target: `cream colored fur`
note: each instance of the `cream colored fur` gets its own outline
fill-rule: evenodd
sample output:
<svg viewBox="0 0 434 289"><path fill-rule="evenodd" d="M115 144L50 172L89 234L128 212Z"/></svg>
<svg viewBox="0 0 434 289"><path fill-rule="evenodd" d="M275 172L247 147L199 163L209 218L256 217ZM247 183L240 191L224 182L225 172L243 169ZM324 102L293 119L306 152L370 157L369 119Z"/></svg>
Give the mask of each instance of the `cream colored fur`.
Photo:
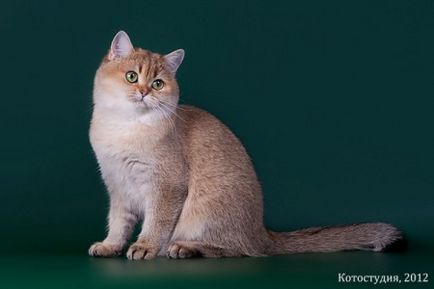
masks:
<svg viewBox="0 0 434 289"><path fill-rule="evenodd" d="M110 197L110 210L108 220L108 233L105 239L92 245L88 253L93 256L114 256L122 253L137 222L143 221L142 229L137 241L130 246L126 256L130 259L151 259L158 255L166 255L171 258L184 258L196 256L215 257L244 256L261 256L301 252L330 251L354 249L380 250L402 237L393 226L381 223L365 224L326 228L316 228L287 233L268 232L263 223L263 206L261 189L249 157L239 140L225 125L208 113L195 107L178 105L179 91L175 77L176 72L183 59L184 52L179 50L164 56L133 47L126 32L119 32L96 74L94 84L94 107L90 132L90 139ZM137 83L129 83L124 76L129 71L135 71L138 75ZM160 90L152 89L152 83L157 79L164 80L165 86Z"/></svg>

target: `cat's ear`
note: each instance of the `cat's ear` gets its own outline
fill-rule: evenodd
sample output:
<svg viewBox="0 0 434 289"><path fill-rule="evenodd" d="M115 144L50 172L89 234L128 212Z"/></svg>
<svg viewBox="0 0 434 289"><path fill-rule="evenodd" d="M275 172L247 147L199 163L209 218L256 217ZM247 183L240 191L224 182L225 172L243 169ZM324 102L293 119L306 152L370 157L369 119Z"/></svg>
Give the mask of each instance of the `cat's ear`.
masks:
<svg viewBox="0 0 434 289"><path fill-rule="evenodd" d="M122 31L119 31L115 36L111 44L111 46L108 58L111 60L128 56L133 50L134 49L129 37L126 32Z"/></svg>
<svg viewBox="0 0 434 289"><path fill-rule="evenodd" d="M175 74L178 69L184 58L185 53L183 49L178 49L164 56L165 59L167 64L168 69L174 74Z"/></svg>

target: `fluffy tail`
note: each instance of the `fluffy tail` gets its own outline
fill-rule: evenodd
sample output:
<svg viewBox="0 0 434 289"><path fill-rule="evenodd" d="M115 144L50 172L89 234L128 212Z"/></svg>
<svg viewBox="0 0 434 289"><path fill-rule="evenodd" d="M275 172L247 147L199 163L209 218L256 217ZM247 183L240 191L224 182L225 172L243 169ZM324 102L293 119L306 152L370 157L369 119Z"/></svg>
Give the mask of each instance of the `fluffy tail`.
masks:
<svg viewBox="0 0 434 289"><path fill-rule="evenodd" d="M403 243L403 235L393 226L385 223L364 223L342 226L320 227L304 229L291 232L275 232L269 231L271 237L274 242L274 249L271 250L271 255L312 252L329 252L353 250L384 251L397 244Z"/></svg>

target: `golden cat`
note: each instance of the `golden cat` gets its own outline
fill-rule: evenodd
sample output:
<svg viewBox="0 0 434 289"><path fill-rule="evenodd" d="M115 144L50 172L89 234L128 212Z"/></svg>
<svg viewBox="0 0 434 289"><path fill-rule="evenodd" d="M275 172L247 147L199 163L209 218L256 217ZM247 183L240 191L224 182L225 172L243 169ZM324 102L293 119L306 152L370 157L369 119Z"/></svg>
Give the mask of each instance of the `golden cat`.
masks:
<svg viewBox="0 0 434 289"><path fill-rule="evenodd" d="M380 251L401 238L400 232L391 225L383 223L369 223L344 226L312 228L291 232L273 232L265 228L263 221L263 199L260 185L250 159L243 146L235 135L215 117L203 110L190 106L178 105L179 91L175 76L184 56L184 51L180 50L164 55L133 47L127 34L121 30L114 38L110 49L96 73L94 84L94 106L90 132L91 143L110 197L110 210L108 218L108 235L103 241L93 244L88 251L91 256L116 256L122 254L137 222L143 221L141 232L136 242L131 245L126 254L129 259L151 259L159 255L165 255L171 258L253 256L261 256L305 252L326 252L355 249Z"/></svg>

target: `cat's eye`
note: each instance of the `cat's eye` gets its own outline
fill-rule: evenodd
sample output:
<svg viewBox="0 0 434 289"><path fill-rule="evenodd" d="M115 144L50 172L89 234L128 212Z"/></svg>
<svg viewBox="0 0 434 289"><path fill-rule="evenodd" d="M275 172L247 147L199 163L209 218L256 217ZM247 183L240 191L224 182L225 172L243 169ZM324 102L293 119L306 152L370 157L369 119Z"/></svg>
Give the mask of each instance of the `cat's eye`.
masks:
<svg viewBox="0 0 434 289"><path fill-rule="evenodd" d="M157 80L154 80L152 84L152 88L156 90L161 90L164 86L165 85L164 81L160 79L155 79Z"/></svg>
<svg viewBox="0 0 434 289"><path fill-rule="evenodd" d="M136 83L138 80L138 74L136 72L132 71L128 71L125 75L126 80L131 83Z"/></svg>

